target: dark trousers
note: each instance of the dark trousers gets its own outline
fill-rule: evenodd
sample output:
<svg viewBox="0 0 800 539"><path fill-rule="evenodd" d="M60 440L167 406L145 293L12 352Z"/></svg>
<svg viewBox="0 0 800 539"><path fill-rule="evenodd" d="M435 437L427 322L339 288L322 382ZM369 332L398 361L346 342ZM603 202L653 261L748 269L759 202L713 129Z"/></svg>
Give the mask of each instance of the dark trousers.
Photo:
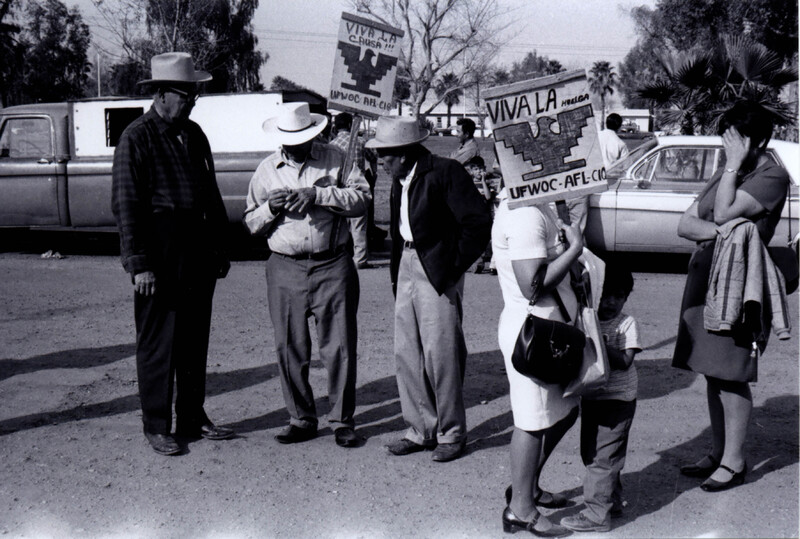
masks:
<svg viewBox="0 0 800 539"><path fill-rule="evenodd" d="M275 253L268 259L266 266L267 293L270 315L275 335L275 342L284 400L290 417L290 423L302 428L317 427L318 421L313 393L308 378L311 359L311 339L307 319L314 317L320 356L328 372L328 397L331 408L328 417L333 429L354 425L357 353L357 313L359 298L359 281L351 256L345 251L328 260L298 260Z"/></svg>
<svg viewBox="0 0 800 539"><path fill-rule="evenodd" d="M583 512L591 521L601 524L609 522L612 506L621 507L622 499L621 472L625 463L629 433L636 407L636 401L606 400L595 400L581 399L581 456L586 469L584 484L584 501L586 508Z"/></svg>
<svg viewBox="0 0 800 539"><path fill-rule="evenodd" d="M177 386L175 409L179 429L191 429L209 420L204 411L206 369L213 295L216 282L215 278L198 280L182 294L171 294L157 288L157 293L151 297L134 293L134 303L137 337L136 356L139 391L143 415L144 431L157 434L167 434L171 433L173 392L173 380Z"/></svg>

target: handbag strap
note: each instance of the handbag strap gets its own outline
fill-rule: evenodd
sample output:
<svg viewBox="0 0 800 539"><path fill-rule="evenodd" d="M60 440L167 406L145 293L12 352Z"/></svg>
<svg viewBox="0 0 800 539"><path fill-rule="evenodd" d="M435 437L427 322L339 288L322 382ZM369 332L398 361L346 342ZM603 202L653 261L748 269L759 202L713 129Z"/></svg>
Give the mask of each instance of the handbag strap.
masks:
<svg viewBox="0 0 800 539"><path fill-rule="evenodd" d="M547 264L541 264L533 278L532 283L532 292L529 306L534 306L538 300L542 289L542 283L543 283L547 268ZM555 300L559 308L562 317L567 324L571 321L571 317L569 314L557 289L554 288L551 294Z"/></svg>

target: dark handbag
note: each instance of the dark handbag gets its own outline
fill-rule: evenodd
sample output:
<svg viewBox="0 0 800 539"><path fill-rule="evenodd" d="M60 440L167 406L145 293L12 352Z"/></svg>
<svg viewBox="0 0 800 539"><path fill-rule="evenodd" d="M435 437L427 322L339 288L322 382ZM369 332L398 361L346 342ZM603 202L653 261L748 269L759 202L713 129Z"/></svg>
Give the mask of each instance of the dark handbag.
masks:
<svg viewBox="0 0 800 539"><path fill-rule="evenodd" d="M512 364L517 371L542 383L565 385L577 378L583 359L583 353L586 342L586 336L581 330L570 324L538 317L529 312L519 333L512 356ZM546 268L544 263L535 276L532 285L533 290L530 305L534 305L538 299ZM557 291L554 289L553 295L565 320L569 321L570 317Z"/></svg>

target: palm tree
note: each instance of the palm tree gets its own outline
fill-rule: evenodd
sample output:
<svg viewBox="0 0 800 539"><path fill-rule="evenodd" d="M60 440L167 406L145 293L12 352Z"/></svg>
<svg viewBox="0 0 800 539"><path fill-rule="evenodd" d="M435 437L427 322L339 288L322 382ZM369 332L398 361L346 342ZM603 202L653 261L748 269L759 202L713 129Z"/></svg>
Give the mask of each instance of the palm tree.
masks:
<svg viewBox="0 0 800 539"><path fill-rule="evenodd" d="M698 131L703 131L710 121L714 107L714 101L708 87L713 69L713 59L710 53L703 51L690 51L670 54L662 54L659 59L667 77L667 81L660 81L639 90L640 97L650 100L661 113L659 117L662 124L679 126L680 134L693 135Z"/></svg>
<svg viewBox="0 0 800 539"><path fill-rule="evenodd" d="M596 61L590 71L590 75L588 79L591 91L600 96L601 106L601 125L605 125L605 110L606 112L605 99L606 95L612 95L617 84L617 75L608 61Z"/></svg>
<svg viewBox="0 0 800 539"><path fill-rule="evenodd" d="M447 108L447 127L451 127L451 111L452 107L460 103L460 98L463 94L463 89L459 87L459 81L455 74L451 73L445 73L435 86L435 91L438 98L443 100Z"/></svg>
<svg viewBox="0 0 800 539"><path fill-rule="evenodd" d="M785 84L799 80L796 67L784 67L779 56L762 45L744 36L724 36L718 49L714 51L702 51L674 52L661 55L660 59L666 79L639 89L638 95L651 101L656 108L662 110L661 121L666 125L678 125L682 134L713 133L720 115L738 100L749 100L758 103L773 114L774 122L779 126L789 125L795 122L794 114L790 107L779 99L779 92Z"/></svg>

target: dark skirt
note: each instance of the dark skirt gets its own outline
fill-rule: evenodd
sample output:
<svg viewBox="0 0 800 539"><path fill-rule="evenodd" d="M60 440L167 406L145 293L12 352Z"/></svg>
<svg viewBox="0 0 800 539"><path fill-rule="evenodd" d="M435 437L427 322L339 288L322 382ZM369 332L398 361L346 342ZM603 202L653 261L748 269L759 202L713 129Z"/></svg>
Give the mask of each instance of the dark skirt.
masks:
<svg viewBox="0 0 800 539"><path fill-rule="evenodd" d="M673 367L689 370L708 376L724 380L742 382L755 382L757 378L757 357L751 355L753 331L740 323L734 324L732 331L718 332L710 332L704 329L703 313L711 268L715 243L712 241L704 243L697 248L690 259L687 278L682 302L677 339L672 362Z"/></svg>

